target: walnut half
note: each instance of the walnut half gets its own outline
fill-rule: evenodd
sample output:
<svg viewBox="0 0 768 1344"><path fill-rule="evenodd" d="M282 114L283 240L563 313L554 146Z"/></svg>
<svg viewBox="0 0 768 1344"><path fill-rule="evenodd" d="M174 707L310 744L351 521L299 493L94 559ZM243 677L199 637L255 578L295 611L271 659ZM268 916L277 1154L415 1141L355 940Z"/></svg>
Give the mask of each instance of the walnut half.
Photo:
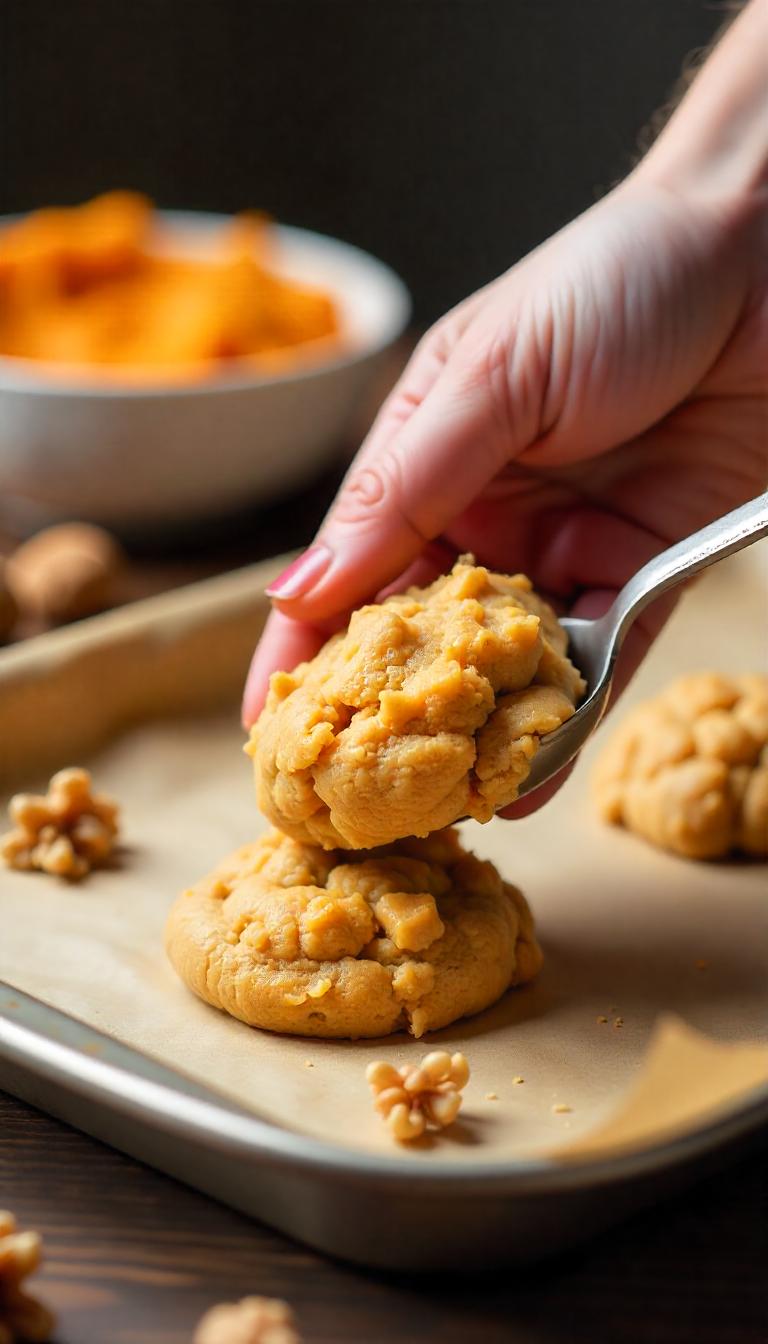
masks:
<svg viewBox="0 0 768 1344"><path fill-rule="evenodd" d="M18 1232L14 1215L0 1209L0 1344L42 1344L49 1339L56 1321L50 1311L24 1292L20 1286L23 1280L37 1269L41 1255L41 1237L35 1232Z"/></svg>
<svg viewBox="0 0 768 1344"><path fill-rule="evenodd" d="M300 1338L295 1329L295 1318L288 1304L280 1300L254 1296L249 1296L236 1303L225 1303L214 1306L201 1319L195 1332L193 1344L301 1344Z"/></svg>
<svg viewBox="0 0 768 1344"><path fill-rule="evenodd" d="M445 1051L433 1051L426 1055L420 1065L406 1064L397 1069L384 1061L371 1062L366 1071L366 1077L374 1097L375 1108L384 1118L393 1136L401 1143L420 1138L428 1128L439 1130L453 1123L461 1106L461 1093L471 1074L464 1054L458 1052L451 1055Z"/></svg>
<svg viewBox="0 0 768 1344"><path fill-rule="evenodd" d="M10 801L9 814L15 828L0 839L0 856L8 866L23 871L38 870L70 880L80 880L94 867L103 864L113 849L118 830L116 804L108 798L93 793L91 777L87 769L69 768L54 774L45 795L17 794Z"/></svg>

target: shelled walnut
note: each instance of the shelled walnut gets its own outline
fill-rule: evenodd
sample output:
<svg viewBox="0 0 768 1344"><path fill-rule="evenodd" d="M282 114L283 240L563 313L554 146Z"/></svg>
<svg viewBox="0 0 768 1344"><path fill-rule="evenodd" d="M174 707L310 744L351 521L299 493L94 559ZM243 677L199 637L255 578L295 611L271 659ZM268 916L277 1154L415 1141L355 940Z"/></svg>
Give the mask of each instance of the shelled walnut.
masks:
<svg viewBox="0 0 768 1344"><path fill-rule="evenodd" d="M384 1118L394 1137L402 1143L421 1137L427 1129L443 1129L454 1122L461 1106L461 1093L470 1076L469 1066L464 1054L435 1051L427 1054L420 1065L406 1064L398 1069L383 1061L374 1062L366 1069L366 1077L374 1097L375 1108Z"/></svg>
<svg viewBox="0 0 768 1344"><path fill-rule="evenodd" d="M224 1303L213 1307L201 1319L194 1334L193 1344L302 1344L295 1328L295 1319L291 1308L284 1301L251 1295L236 1303Z"/></svg>
<svg viewBox="0 0 768 1344"><path fill-rule="evenodd" d="M41 1238L37 1232L17 1232L16 1221L11 1212L0 1210L0 1344L42 1344L49 1339L55 1324L55 1318L49 1310L21 1289L21 1282L38 1268L41 1256Z"/></svg>
<svg viewBox="0 0 768 1344"><path fill-rule="evenodd" d="M93 792L90 772L80 768L69 768L54 774L45 795L17 794L10 801L9 814L15 828L0 839L0 855L8 866L23 871L38 870L72 880L80 880L94 867L103 864L113 849L118 830L118 807L112 800Z"/></svg>
<svg viewBox="0 0 768 1344"><path fill-rule="evenodd" d="M42 621L53 623L75 620L101 610L110 604L115 578L123 562L123 554L117 542L104 529L82 523L69 523L46 528L19 546L7 561L7 584L20 610Z"/></svg>

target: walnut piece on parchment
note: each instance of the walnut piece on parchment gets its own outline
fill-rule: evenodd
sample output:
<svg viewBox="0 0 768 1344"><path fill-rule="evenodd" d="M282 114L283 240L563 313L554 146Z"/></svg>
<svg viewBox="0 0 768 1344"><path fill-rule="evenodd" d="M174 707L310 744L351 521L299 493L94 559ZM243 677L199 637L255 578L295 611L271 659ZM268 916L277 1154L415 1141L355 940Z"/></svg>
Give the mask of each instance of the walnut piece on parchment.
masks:
<svg viewBox="0 0 768 1344"><path fill-rule="evenodd" d="M80 768L67 768L52 776L46 795L17 794L10 800L9 813L14 828L0 839L0 856L8 866L23 871L37 870L75 881L83 877L94 867L104 863L113 849L118 831L118 807L112 800L93 792L90 772Z"/></svg>
<svg viewBox="0 0 768 1344"><path fill-rule="evenodd" d="M288 1304L280 1300L256 1296L249 1296L236 1303L224 1303L214 1306L201 1318L194 1335L193 1344L302 1344L295 1328L295 1318Z"/></svg>
<svg viewBox="0 0 768 1344"><path fill-rule="evenodd" d="M433 1051L426 1055L420 1065L406 1064L398 1069L383 1061L374 1062L366 1069L366 1078L373 1094L375 1108L384 1118L393 1136L400 1142L407 1142L421 1137L427 1129L440 1130L453 1123L461 1106L461 1093L470 1076L469 1066L464 1055L458 1052L451 1055L445 1051Z"/></svg>
<svg viewBox="0 0 768 1344"><path fill-rule="evenodd" d="M49 1310L21 1289L21 1282L38 1268L41 1256L41 1237L34 1231L18 1232L13 1214L0 1209L0 1344L42 1344L49 1339L55 1324L55 1318Z"/></svg>

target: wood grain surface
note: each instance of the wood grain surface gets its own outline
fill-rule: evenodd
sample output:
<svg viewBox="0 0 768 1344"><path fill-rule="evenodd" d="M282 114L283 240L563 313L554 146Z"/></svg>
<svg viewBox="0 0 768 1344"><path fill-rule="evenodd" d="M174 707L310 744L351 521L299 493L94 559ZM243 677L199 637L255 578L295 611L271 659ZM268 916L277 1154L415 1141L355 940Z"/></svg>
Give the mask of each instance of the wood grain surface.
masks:
<svg viewBox="0 0 768 1344"><path fill-rule="evenodd" d="M331 1262L0 1093L0 1205L13 1209L22 1225L39 1229L45 1238L46 1262L34 1281L39 1295L59 1314L58 1344L189 1344L196 1321L210 1304L254 1293L282 1296L294 1304L305 1344L415 1344L420 1341L532 1344L764 1344L768 1338L768 1167L764 1147L670 1201L556 1261L517 1273L463 1279L455 1274L425 1278L371 1274Z"/></svg>

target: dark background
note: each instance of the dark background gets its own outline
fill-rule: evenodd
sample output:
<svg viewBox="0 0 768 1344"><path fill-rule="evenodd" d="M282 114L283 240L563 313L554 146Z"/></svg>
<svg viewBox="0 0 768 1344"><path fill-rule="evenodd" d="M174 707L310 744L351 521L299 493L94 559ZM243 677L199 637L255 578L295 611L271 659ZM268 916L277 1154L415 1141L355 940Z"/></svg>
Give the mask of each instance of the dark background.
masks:
<svg viewBox="0 0 768 1344"><path fill-rule="evenodd" d="M724 5L703 0L0 0L0 211L22 210L46 203L72 203L113 185L139 187L165 206L229 210L259 205L282 219L355 241L394 265L415 293L417 322L424 323L505 267L591 202L630 167L643 126L672 90L687 52L707 42L723 20Z"/></svg>

